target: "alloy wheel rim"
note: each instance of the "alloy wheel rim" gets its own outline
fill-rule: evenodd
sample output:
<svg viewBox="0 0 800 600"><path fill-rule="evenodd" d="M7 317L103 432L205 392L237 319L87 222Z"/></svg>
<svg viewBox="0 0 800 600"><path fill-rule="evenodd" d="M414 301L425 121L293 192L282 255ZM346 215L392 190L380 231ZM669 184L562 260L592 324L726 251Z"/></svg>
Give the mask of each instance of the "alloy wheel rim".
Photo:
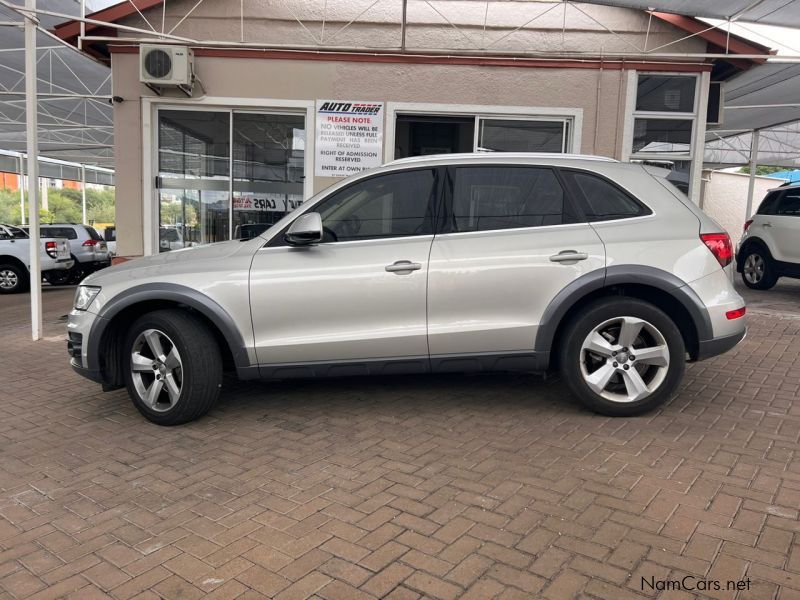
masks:
<svg viewBox="0 0 800 600"><path fill-rule="evenodd" d="M753 284L758 284L763 279L765 268L765 261L759 254L751 254L746 258L743 270L747 281Z"/></svg>
<svg viewBox="0 0 800 600"><path fill-rule="evenodd" d="M173 341L162 331L155 329L146 329L137 336L131 349L130 367L134 386L142 402L155 412L165 412L173 408L179 400L183 384L183 370L181 356Z"/></svg>
<svg viewBox="0 0 800 600"><path fill-rule="evenodd" d="M619 403L631 403L645 399L657 391L666 378L670 362L669 348L663 335L654 325L640 318L629 316L623 316L607 320L595 327L587 336L582 344L579 358L581 372L588 387L595 393L607 400Z"/></svg>
<svg viewBox="0 0 800 600"><path fill-rule="evenodd" d="M0 270L0 286L4 289L12 289L18 285L18 278L17 274L13 271L9 269Z"/></svg>

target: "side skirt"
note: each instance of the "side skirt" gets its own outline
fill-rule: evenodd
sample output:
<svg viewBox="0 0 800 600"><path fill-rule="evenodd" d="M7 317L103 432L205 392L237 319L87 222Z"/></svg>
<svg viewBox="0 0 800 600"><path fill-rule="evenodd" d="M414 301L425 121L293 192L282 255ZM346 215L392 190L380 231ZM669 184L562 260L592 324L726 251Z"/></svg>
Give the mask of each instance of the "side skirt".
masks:
<svg viewBox="0 0 800 600"><path fill-rule="evenodd" d="M546 370L549 360L549 352L521 351L513 352L478 354L450 354L446 355L401 357L355 360L262 364L258 366L259 376L263 379L321 378L348 376L391 375L429 373L492 371L527 371L542 372ZM249 368L246 374L239 370L240 378L253 379L253 368Z"/></svg>

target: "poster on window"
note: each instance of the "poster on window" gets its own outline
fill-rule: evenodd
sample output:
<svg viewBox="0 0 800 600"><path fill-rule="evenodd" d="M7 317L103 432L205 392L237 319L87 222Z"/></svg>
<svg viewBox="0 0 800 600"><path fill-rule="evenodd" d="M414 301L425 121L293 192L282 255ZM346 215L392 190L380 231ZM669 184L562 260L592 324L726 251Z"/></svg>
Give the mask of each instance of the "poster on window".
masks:
<svg viewBox="0 0 800 600"><path fill-rule="evenodd" d="M318 100L316 106L315 176L343 177L382 164L383 128L384 106L383 102L370 102Z"/></svg>
<svg viewBox="0 0 800 600"><path fill-rule="evenodd" d="M302 196L291 194L287 195L281 194L258 194L260 195L234 196L233 201L233 207L234 211L255 211L278 212L288 212L298 207L302 202Z"/></svg>

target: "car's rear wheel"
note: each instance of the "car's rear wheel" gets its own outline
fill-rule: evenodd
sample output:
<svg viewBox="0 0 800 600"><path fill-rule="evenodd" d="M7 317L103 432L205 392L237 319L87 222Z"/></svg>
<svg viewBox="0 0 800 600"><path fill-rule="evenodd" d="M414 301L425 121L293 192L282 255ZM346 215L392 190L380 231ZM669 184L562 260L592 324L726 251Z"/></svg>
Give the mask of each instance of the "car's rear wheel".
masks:
<svg viewBox="0 0 800 600"><path fill-rule="evenodd" d="M15 264L0 264L0 294L9 294L22 292L28 289L29 282L27 270Z"/></svg>
<svg viewBox="0 0 800 600"><path fill-rule="evenodd" d="M584 308L579 316L567 326L564 342L560 347L559 359L562 375L572 392L590 409L609 416L633 416L653 409L673 397L681 380L685 367L685 346L681 333L671 318L654 305L637 299L616 297L601 299Z"/></svg>
<svg viewBox="0 0 800 600"><path fill-rule="evenodd" d="M73 276L72 269L63 269L59 270L52 270L44 272L44 278L50 285L57 286L66 285L70 283Z"/></svg>
<svg viewBox="0 0 800 600"><path fill-rule="evenodd" d="M757 247L754 247L747 250L744 254L745 258L742 267L742 279L745 285L751 289L764 290L772 288L777 282L778 278L771 258L768 253Z"/></svg>
<svg viewBox="0 0 800 600"><path fill-rule="evenodd" d="M222 379L222 360L217 342L209 329L201 319L185 311L168 309L145 314L134 322L124 343L123 366L127 390L137 409L149 420L160 425L176 425L192 421L208 412L218 397Z"/></svg>

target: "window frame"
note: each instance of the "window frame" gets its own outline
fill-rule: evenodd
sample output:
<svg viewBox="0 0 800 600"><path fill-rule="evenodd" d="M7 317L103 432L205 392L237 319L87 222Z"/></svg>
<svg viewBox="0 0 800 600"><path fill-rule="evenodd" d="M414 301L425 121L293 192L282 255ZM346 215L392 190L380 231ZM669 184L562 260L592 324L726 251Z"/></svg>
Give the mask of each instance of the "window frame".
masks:
<svg viewBox="0 0 800 600"><path fill-rule="evenodd" d="M296 248L285 241L284 236L295 220L303 214L314 212L319 205L332 197L346 192L353 187L383 176L405 173L424 171L432 171L434 176L433 188L428 203L427 210L431 213L432 229L431 233L408 236L378 237L360 240L348 240L319 242L314 246L326 246L336 244L360 244L390 240L399 240L432 236L438 232L443 200L442 190L444 182L446 168L442 166L421 166L413 168L402 168L383 171L356 178L347 184L332 190L311 204L306 203L302 205L305 210L299 212L262 247L269 248L281 247Z"/></svg>
<svg viewBox="0 0 800 600"><path fill-rule="evenodd" d="M638 197L615 181L603 174L589 169L582 169L574 167L561 167L559 170L571 196L574 200L578 213L583 221L590 224L597 223L609 223L647 217L651 216L655 214L652 208L638 198ZM622 217L610 219L598 220L591 220L584 208L589 206L588 201L583 191L578 183L571 177L564 175L569 173L578 173L586 175L593 176L602 180L617 190L642 209L642 213L634 216Z"/></svg>
<svg viewBox="0 0 800 600"><path fill-rule="evenodd" d="M701 98L701 91L700 87L701 79L700 75L695 73L635 71L632 74L630 117L630 139L625 143L630 159L645 160L687 161L691 163L695 155L694 148L697 132L698 110ZM693 101L693 107L691 112L670 111L649 111L637 109L638 89L639 80L640 76L649 76L691 78L695 80L695 91ZM681 121L691 121L690 139L688 153L679 155L666 153L645 153L633 151L633 144L635 136L635 125L637 118L645 119Z"/></svg>
<svg viewBox="0 0 800 600"><path fill-rule="evenodd" d="M474 235L503 232L508 232L570 226L585 223L585 217L579 209L572 195L559 171L558 167L551 165L508 163L461 163L453 165L447 165L441 205L441 212L437 221L436 235ZM574 217L574 221L551 225L524 226L520 227L466 231L452 231L452 222L453 207L456 177L456 171L461 168L521 168L547 170L552 172L562 189L564 201L562 215L570 214Z"/></svg>

